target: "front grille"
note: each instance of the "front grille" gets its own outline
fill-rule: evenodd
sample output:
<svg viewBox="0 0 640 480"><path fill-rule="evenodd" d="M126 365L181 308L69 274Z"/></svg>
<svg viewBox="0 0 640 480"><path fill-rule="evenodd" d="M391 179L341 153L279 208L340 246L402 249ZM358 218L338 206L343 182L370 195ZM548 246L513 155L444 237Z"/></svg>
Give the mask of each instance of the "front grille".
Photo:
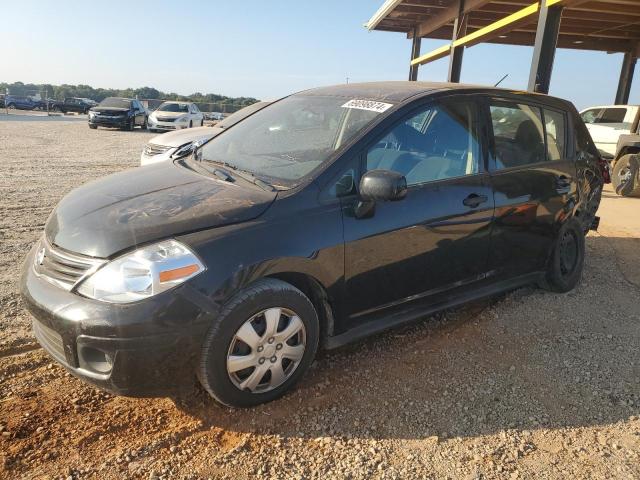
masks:
<svg viewBox="0 0 640 480"><path fill-rule="evenodd" d="M170 149L172 147L153 144L151 143L150 143L146 145L144 150L144 154L148 156L153 156L164 153Z"/></svg>
<svg viewBox="0 0 640 480"><path fill-rule="evenodd" d="M157 118L157 121L160 122L176 122L174 121L178 118Z"/></svg>
<svg viewBox="0 0 640 480"><path fill-rule="evenodd" d="M60 334L36 320L33 320L33 326L34 334L41 345L52 355L59 361L65 364L67 364L63 340Z"/></svg>
<svg viewBox="0 0 640 480"><path fill-rule="evenodd" d="M104 260L68 252L50 244L44 238L40 243L34 259L34 266L35 272L45 280L66 290L70 290L74 287L76 283L88 273L94 271L106 261Z"/></svg>

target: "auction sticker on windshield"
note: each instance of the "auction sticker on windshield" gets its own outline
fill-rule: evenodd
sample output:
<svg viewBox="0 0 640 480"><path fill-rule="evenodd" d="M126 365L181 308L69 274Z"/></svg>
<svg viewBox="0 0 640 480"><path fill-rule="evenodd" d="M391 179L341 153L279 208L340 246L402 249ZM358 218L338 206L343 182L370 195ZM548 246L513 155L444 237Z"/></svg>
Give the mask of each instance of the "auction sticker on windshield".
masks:
<svg viewBox="0 0 640 480"><path fill-rule="evenodd" d="M366 110L381 113L387 110L393 106L393 104L386 103L360 99L353 99L342 105L342 108L348 108Z"/></svg>

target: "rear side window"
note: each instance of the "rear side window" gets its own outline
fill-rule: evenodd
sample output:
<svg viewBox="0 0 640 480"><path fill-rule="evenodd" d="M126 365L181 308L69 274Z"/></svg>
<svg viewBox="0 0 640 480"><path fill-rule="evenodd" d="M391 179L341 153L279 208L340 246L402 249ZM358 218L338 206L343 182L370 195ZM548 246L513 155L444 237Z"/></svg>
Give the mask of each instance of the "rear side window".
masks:
<svg viewBox="0 0 640 480"><path fill-rule="evenodd" d="M605 108L601 116L597 121L597 123L623 123L626 115L626 108Z"/></svg>
<svg viewBox="0 0 640 480"><path fill-rule="evenodd" d="M545 161L547 157L544 139L544 131L541 112L540 108L528 105L508 102L491 103L490 109L495 143L495 154L496 170L527 165Z"/></svg>
<svg viewBox="0 0 640 480"><path fill-rule="evenodd" d="M560 112L544 109L544 114L547 144L547 155L549 160L562 160L566 155L565 151L566 141L565 115Z"/></svg>
<svg viewBox="0 0 640 480"><path fill-rule="evenodd" d="M367 152L367 170L382 169L395 171L405 175L408 185L416 185L428 182L478 173L480 164L481 152L477 128L475 103L463 101L452 101L426 107L410 118L402 121L398 124Z"/></svg>

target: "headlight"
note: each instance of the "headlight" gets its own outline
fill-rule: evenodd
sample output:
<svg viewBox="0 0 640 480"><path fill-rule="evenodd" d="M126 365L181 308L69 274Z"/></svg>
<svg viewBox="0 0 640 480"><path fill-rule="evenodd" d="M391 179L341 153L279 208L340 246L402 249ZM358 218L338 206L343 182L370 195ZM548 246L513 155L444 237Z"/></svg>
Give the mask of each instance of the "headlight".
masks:
<svg viewBox="0 0 640 480"><path fill-rule="evenodd" d="M78 286L77 292L84 296L109 303L126 303L144 299L173 288L204 271L205 267L192 251L184 245L174 240L166 240L134 251L117 258L101 267Z"/></svg>
<svg viewBox="0 0 640 480"><path fill-rule="evenodd" d="M89 117L89 118L93 118L96 114L96 112L90 110L88 113Z"/></svg>
<svg viewBox="0 0 640 480"><path fill-rule="evenodd" d="M190 142L188 143L183 145L176 150L171 156L171 158L180 158L184 156L188 155L192 153L195 145L195 142Z"/></svg>

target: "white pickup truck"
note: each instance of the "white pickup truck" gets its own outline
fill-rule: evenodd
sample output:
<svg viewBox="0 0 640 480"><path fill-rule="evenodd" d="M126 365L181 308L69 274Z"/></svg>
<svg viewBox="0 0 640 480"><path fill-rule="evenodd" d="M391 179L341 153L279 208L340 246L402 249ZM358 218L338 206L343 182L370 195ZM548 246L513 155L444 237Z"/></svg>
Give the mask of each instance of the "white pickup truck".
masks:
<svg viewBox="0 0 640 480"><path fill-rule="evenodd" d="M629 134L633 124L640 111L640 107L632 105L612 105L610 106L604 106L590 107L580 112L580 116L586 125L596 146L604 156L610 158L616 156L616 148L620 135Z"/></svg>

